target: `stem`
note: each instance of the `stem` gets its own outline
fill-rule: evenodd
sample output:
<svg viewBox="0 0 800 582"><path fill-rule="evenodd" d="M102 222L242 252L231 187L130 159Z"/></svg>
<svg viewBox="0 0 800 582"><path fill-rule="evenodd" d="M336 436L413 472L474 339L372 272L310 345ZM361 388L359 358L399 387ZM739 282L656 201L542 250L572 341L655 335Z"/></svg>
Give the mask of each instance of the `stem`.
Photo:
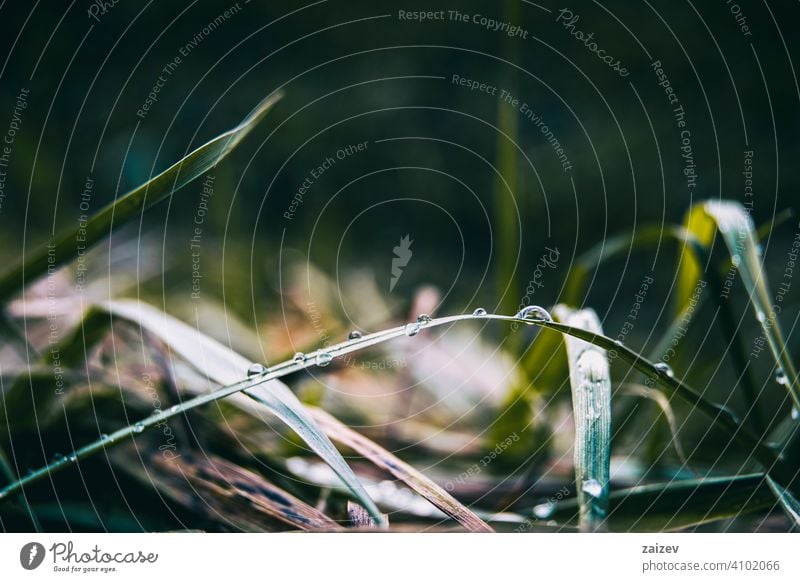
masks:
<svg viewBox="0 0 800 582"><path fill-rule="evenodd" d="M750 451L779 482L791 481L792 471L788 470L776 452L760 443L758 439L742 426L738 418L727 408L708 400L685 383L658 370L654 365L636 352L605 336L550 321L523 319L514 316L464 314L433 319L424 323L411 323L366 335L311 352L302 361L288 360L274 366L265 373L255 378L249 378L187 400L166 410L159 411L132 425L122 428L79 449L67 456L45 466L0 489L0 502L23 488L116 444L188 411L276 379L316 366L318 357L325 361L368 348L405 335L415 335L418 331L462 321L477 320L492 320L546 327L589 342L617 355L655 381L707 414L711 420L729 433L733 440Z"/></svg>

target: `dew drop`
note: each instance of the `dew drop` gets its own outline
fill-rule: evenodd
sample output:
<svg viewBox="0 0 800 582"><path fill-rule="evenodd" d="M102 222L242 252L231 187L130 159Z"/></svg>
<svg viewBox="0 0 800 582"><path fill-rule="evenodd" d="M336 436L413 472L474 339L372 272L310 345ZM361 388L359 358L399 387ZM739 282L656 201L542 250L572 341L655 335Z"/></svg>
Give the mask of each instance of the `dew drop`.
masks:
<svg viewBox="0 0 800 582"><path fill-rule="evenodd" d="M100 435L100 441L103 442L108 441L110 438L108 434L104 433Z"/></svg>
<svg viewBox="0 0 800 582"><path fill-rule="evenodd" d="M359 339L363 337L363 335L361 331L357 330L352 330L348 335L348 339L351 340Z"/></svg>
<svg viewBox="0 0 800 582"><path fill-rule="evenodd" d="M55 453L52 457L51 461L54 463L60 463L64 461L65 459L64 455L60 453Z"/></svg>
<svg viewBox="0 0 800 582"><path fill-rule="evenodd" d="M599 384L608 380L608 363L606 358L600 352L593 350L586 350L579 356L577 364L578 370L585 379L593 384Z"/></svg>
<svg viewBox="0 0 800 582"><path fill-rule="evenodd" d="M293 357L293 361L297 363L301 363L306 361L306 355L302 352L297 352Z"/></svg>
<svg viewBox="0 0 800 582"><path fill-rule="evenodd" d="M317 355L316 360L316 364L320 367L325 367L329 365L333 359L333 357L330 353L322 352Z"/></svg>
<svg viewBox="0 0 800 582"><path fill-rule="evenodd" d="M583 481L582 486L582 491L588 495L594 498L598 498L602 495L603 487L597 480L592 478L587 480Z"/></svg>
<svg viewBox="0 0 800 582"><path fill-rule="evenodd" d="M405 326L405 334L410 337L416 336L420 329L420 325L417 323L410 323Z"/></svg>
<svg viewBox="0 0 800 582"><path fill-rule="evenodd" d="M427 314L423 313L418 316L416 320L419 325L426 325L432 321L432 318Z"/></svg>
<svg viewBox="0 0 800 582"><path fill-rule="evenodd" d="M524 308L515 315L515 318L533 321L546 322L552 322L553 320L551 315L547 310L540 306L532 305Z"/></svg>
<svg viewBox="0 0 800 582"><path fill-rule="evenodd" d="M779 367L775 370L774 379L776 383L782 386L788 386L789 383L788 378L783 368Z"/></svg>
<svg viewBox="0 0 800 582"><path fill-rule="evenodd" d="M798 411L797 407L793 406L791 410L791 417L793 420L797 420L800 416L800 412Z"/></svg>
<svg viewBox="0 0 800 582"><path fill-rule="evenodd" d="M556 507L556 503L552 501L547 501L547 502L534 506L533 511L534 516L540 519L547 519L552 516L555 511Z"/></svg>
<svg viewBox="0 0 800 582"><path fill-rule="evenodd" d="M73 451L73 453L69 455L68 460L69 462L73 462L73 463L77 461L77 456Z"/></svg>
<svg viewBox="0 0 800 582"><path fill-rule="evenodd" d="M674 378L674 373L672 369L669 365L664 362L657 362L654 366L659 372L665 375L670 378Z"/></svg>
<svg viewBox="0 0 800 582"><path fill-rule="evenodd" d="M762 323L766 322L767 318L765 313L764 312L759 310L756 314L756 319L761 323Z"/></svg>
<svg viewBox="0 0 800 582"><path fill-rule="evenodd" d="M138 422L134 424L133 428L133 432L138 434L143 432L145 427L144 426L143 422Z"/></svg>
<svg viewBox="0 0 800 582"><path fill-rule="evenodd" d="M473 311L472 315L478 317L486 316L487 314L486 310L483 308L478 308Z"/></svg>
<svg viewBox="0 0 800 582"><path fill-rule="evenodd" d="M172 413L174 413L178 411L180 407L178 406L180 405L174 405L170 407L169 411Z"/></svg>
<svg viewBox="0 0 800 582"><path fill-rule="evenodd" d="M247 371L247 376L251 378L254 377L266 374L268 369L260 363L254 363L250 365Z"/></svg>

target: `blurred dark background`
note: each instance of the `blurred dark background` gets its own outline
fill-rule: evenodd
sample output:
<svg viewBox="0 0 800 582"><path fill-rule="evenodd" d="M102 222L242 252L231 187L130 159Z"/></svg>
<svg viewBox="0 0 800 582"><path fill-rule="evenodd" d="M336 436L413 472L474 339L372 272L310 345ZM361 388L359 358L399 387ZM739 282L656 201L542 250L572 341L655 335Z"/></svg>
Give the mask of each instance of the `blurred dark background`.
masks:
<svg viewBox="0 0 800 582"><path fill-rule="evenodd" d="M87 177L93 178L90 214L237 122L266 95L281 88L286 96L264 124L217 168L203 226L203 289L246 320L258 324L280 311L281 257L307 260L338 281L352 272L368 271L402 315L419 285L432 284L443 290L443 312L463 311L478 305L508 311L517 306L546 247L559 249L561 261L533 301L549 305L558 301L573 258L614 234L631 233L650 224L680 223L691 203L709 197L751 202L756 224L770 223L779 212L797 205L798 84L792 65L799 41L786 25L798 19L797 3L767 3L577 2L565 7L547 3L425 2L424 10L444 10L444 20L417 22L400 19L399 11L421 10L421 5L380 2L295 2L88 3L55 4L5 3L1 19L0 128L4 133L21 90L29 92L12 148L0 216L0 255L7 263L58 229L75 227ZM140 292L169 308L186 302L192 285L191 237L203 191L199 179L117 236L153 241L137 263L165 273L139 282ZM643 278L654 272L656 283L643 310L651 320L635 332L646 339L672 292L677 254L669 243L632 252L600 268L585 300L599 311L611 333L622 324ZM651 63L659 60L685 112L697 179L688 189L679 127ZM780 277L797 223L793 218L772 231L764 244L768 273ZM285 215L304 180L327 158L346 146L366 142L366 149L338 160L311 184L289 220ZM538 125L498 98L504 88L538 114L564 149L568 171ZM392 250L407 233L413 241L413 257L390 294ZM593 32L596 43L630 72L623 78L570 32ZM487 28L476 15L519 25L521 39ZM495 96L452 83L453 74L499 88ZM744 152L753 151L753 197L745 197ZM558 14L563 7L580 17L569 30ZM155 102L141 112L160 75L163 80ZM449 20L453 9L469 15L468 22ZM789 328L796 311L795 297L785 314Z"/></svg>
<svg viewBox="0 0 800 582"><path fill-rule="evenodd" d="M710 198L730 199L745 204L762 232L766 274L775 293L781 281L789 281L779 317L795 360L800 348L796 331L799 304L790 246L800 231L797 210L799 112L797 2L586 1L406 3L332 0L313 1L78 2L1 2L0 15L0 261L7 266L60 230L70 228L243 119L265 96L281 89L285 97L255 131L205 179L200 178L105 241L92 254L87 303L119 294L141 298L215 335L255 360L271 361L346 335L348 329L374 330L415 315L416 308L447 315L484 308L512 314L525 302L549 306L565 300L565 283L578 258L592 249L611 254L615 235L621 253L589 273L587 289L574 302L596 308L608 336L618 337L645 281L652 280L627 344L650 354L675 316L678 251L668 236L655 244L634 243L634 234L681 223L692 204ZM518 470L544 439L540 427L561 438L555 449L569 449L569 430L550 398L556 391L567 400L565 363L551 386L522 365L533 331L505 337L493 329L478 355L461 350L472 341L457 337L451 354L434 356L466 368L487 361L495 364L475 391L475 435L500 418L503 438L515 430L523 436L518 457L507 453L491 471ZM718 320L719 300L706 302L687 333L673 367L709 397L745 412ZM396 386L371 370L362 383L325 381L326 398L339 397L341 418L367 426L414 417L415 409L383 406ZM716 463L729 444L727 435L708 430L708 419L675 401L689 458L712 473L750 470L742 455L723 468ZM749 360L770 429L790 413L785 389L773 381L774 363L767 352ZM760 333L738 277L726 302L746 354ZM662 428L643 455L655 479L687 472L658 473L669 434ZM435 395L417 406L435 411L463 386L446 376ZM222 306L246 326L203 313L191 297L193 284L202 286L204 305ZM359 389L371 396L376 384L386 390L361 419L354 410ZM323 398L321 387L302 377L291 385L305 402ZM424 442L432 428L461 426L461 411L446 422L437 417L407 442ZM392 283L393 258L406 235L413 254ZM656 421L632 407L633 437L648 433ZM431 346L399 352L413 370ZM717 243L712 266L724 275L728 258ZM530 400L519 415L508 411L517 391ZM420 9L442 16L420 22L400 15ZM614 362L614 382L632 380L628 366ZM74 265L57 291L73 292ZM393 376L397 386L412 386L404 369ZM620 72L599 59L595 49L619 63ZM418 383L436 384L424 365ZM60 432L47 448L65 450ZM678 127L676 107L683 107L685 126ZM201 255L191 244L199 227ZM476 388L471 371L462 385ZM474 91L453 76L476 82ZM667 83L678 102L670 104Z"/></svg>

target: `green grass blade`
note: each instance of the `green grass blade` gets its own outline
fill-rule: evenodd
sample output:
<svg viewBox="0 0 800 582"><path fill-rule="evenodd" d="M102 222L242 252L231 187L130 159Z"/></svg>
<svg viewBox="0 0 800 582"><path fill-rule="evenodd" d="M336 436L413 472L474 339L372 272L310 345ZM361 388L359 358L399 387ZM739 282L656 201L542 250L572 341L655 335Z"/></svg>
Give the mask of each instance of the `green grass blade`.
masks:
<svg viewBox="0 0 800 582"><path fill-rule="evenodd" d="M497 242L496 296L499 300L498 309L505 312L509 312L517 308L519 287L517 269L521 245L521 226L519 220L520 185L518 164L519 136L518 109L498 98L497 111L496 159L497 174L494 185L494 197L493 219ZM502 43L504 56L508 62L517 62L516 54L519 49L519 43L507 35ZM517 72L513 67L504 68L503 86L513 94L516 94ZM515 15L519 10L517 2L508 2L503 6L507 21L517 21Z"/></svg>
<svg viewBox="0 0 800 582"><path fill-rule="evenodd" d="M51 270L59 267L76 258L81 252L107 237L113 228L124 225L210 169L230 153L265 116L280 98L281 93L274 93L260 103L240 124L199 147L181 160L150 180L124 195L91 217L81 228L63 232L33 251L20 262L0 277L0 303L20 291L26 285Z"/></svg>
<svg viewBox="0 0 800 582"><path fill-rule="evenodd" d="M770 508L774 505L774 499L766 486L763 474L685 480L639 486L615 491L610 496L607 522L613 532L640 531L645 532L667 531L682 529ZM577 502L573 499L557 503L548 518L567 523L573 521L578 511Z"/></svg>
<svg viewBox="0 0 800 582"><path fill-rule="evenodd" d="M661 392L644 385L627 383L620 386L620 390L623 395L646 399L651 401L657 406L664 418L671 436L671 440L668 444L672 445L679 460L684 466L688 466L688 460L680 441L677 421L670 400ZM619 437L619 430L615 436ZM654 433L653 440L658 433ZM658 439L660 444L662 439Z"/></svg>
<svg viewBox="0 0 800 582"><path fill-rule="evenodd" d="M696 239L685 229L677 226L669 226L653 225L637 229L636 232L616 235L595 245L578 257L571 268L568 275L563 296L563 302L571 306L578 306L582 303L587 284L587 280L591 272L603 263L614 258L624 257L633 250L637 251L654 246L661 245L666 241L672 241L684 246L691 252L702 251L702 247Z"/></svg>
<svg viewBox="0 0 800 582"><path fill-rule="evenodd" d="M581 531L593 531L602 529L608 505L611 434L611 391L610 368L606 351L586 341L570 336L564 336L569 363L575 433L574 444L574 461L577 493L580 509L579 524ZM602 328L596 313L590 309L574 311L564 306L557 306L554 310L554 315L567 325L602 334Z"/></svg>
<svg viewBox="0 0 800 582"><path fill-rule="evenodd" d="M770 489L776 498L795 529L800 528L800 503L791 492L777 483L767 475L766 481Z"/></svg>
<svg viewBox="0 0 800 582"><path fill-rule="evenodd" d="M452 316L428 319L392 328L328 346L306 354L304 358L288 360L272 367L260 376L248 378L196 396L166 410L159 411L134 424L120 429L104 438L84 446L65 458L34 471L0 490L0 501L30 484L72 465L78 460L88 457L120 442L186 412L224 398L232 397L273 380L319 365L327 365L334 359L398 338L416 335L425 329L449 325L462 321L489 320L540 326L587 341L607 351L614 350L619 358L641 371L659 385L682 398L710 417L712 423L727 431L734 442L761 462L780 483L790 483L795 474L772 449L762 443L741 425L738 419L726 408L706 399L685 383L661 370L637 353L607 337L592 332L543 319L521 318L516 316L469 314Z"/></svg>
<svg viewBox="0 0 800 582"><path fill-rule="evenodd" d="M102 304L95 309L95 314L88 317L81 328L93 330L104 321L109 323L109 316L128 320L135 323L164 342L172 352L191 364L201 373L215 382L223 385L234 383L245 377L252 362L194 328L149 305L134 301L116 301ZM310 416L303 405L286 385L277 380L269 383L253 385L246 393L254 398L295 431L312 450L328 463L355 497L380 521L380 513L342 456Z"/></svg>
<svg viewBox="0 0 800 582"><path fill-rule="evenodd" d="M796 370L789 356L781 326L772 307L772 297L762 267L762 259L754 224L749 214L742 205L736 202L723 200L712 200L693 205L686 218L687 228L708 248L717 230L721 234L733 262L740 274L754 311L778 367L777 376L788 391L796 407L800 408L800 392ZM684 255L682 259L679 286L682 292L680 297L688 297L691 288L702 275L702 268L695 258Z"/></svg>

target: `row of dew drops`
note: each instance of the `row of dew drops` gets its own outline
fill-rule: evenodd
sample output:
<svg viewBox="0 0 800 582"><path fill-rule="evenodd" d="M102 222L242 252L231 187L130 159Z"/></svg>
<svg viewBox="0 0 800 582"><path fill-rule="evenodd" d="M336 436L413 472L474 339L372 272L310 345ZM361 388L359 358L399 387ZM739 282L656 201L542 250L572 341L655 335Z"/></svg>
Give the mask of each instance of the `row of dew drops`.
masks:
<svg viewBox="0 0 800 582"><path fill-rule="evenodd" d="M517 319L539 322L553 322L552 315L544 308L537 305L530 305L521 310L513 317ZM431 316L420 313L415 322L409 323L405 326L405 335L412 337L418 334L420 330L432 321ZM253 378L265 375L271 370L261 363L254 363L247 369L247 378ZM327 367L335 357L333 352L319 351L315 357L315 364L320 367ZM51 466L66 463L72 463L78 461L78 454L74 452L67 456L58 453L53 456ZM653 365L660 372L670 378L674 377L674 373L669 365L664 362L659 362ZM788 385L789 380L782 368L778 367L775 373L775 381L781 385ZM293 358L293 363L304 363L311 357L299 351ZM132 432L138 434L143 433L146 427L145 422L139 421L132 426ZM348 335L348 340L360 340L363 336L363 332L354 329ZM488 316L488 312L483 308L476 308L471 315L476 318ZM100 439L100 444L109 444L113 439L107 434L101 434ZM798 419L800 415L794 406L791 413L793 419ZM170 414L178 411L179 405L174 405L169 410ZM31 469L28 474L35 473ZM4 496L1 492L0 499ZM591 486L587 489L592 490Z"/></svg>
<svg viewBox="0 0 800 582"><path fill-rule="evenodd" d="M515 319L524 319L532 321L546 322L553 321L550 313L545 309L539 306L527 306L515 315ZM416 335L434 319L427 314L420 314L415 321L407 324L404 329L405 335L411 337ZM315 357L316 366L323 367L328 366L334 358L335 349L329 352L325 351L318 352ZM270 369L259 363L254 363L247 369L247 377L252 378L268 374ZM298 351L293 358L294 363L305 363L310 356ZM348 335L348 340L360 340L363 336L363 332L354 329ZM477 308L472 313L472 317L483 317L489 314L484 308Z"/></svg>
<svg viewBox="0 0 800 582"><path fill-rule="evenodd" d="M549 322L553 319L547 310L539 306L527 306L515 315L515 319L543 322ZM412 337L418 334L420 330L431 322L433 318L426 314L420 314L415 321L406 325L404 330L406 336ZM68 456L58 453L53 456L49 468L54 468L59 465L76 462L78 458L78 452L73 452ZM246 376L250 379L266 375L270 372L269 368L260 363L253 363L248 368ZM329 352L323 351L316 353L315 364L320 367L328 366L334 358L334 349ZM294 355L292 362L300 364L306 363L311 356L299 352ZM136 434L144 432L147 424L143 421L138 421L131 427L131 431ZM363 338L363 332L354 329L348 335L348 340L355 341ZM107 434L101 434L98 444L103 445L109 444L115 440ZM471 315L476 318L488 316L488 312L483 308L476 308ZM168 411L173 414L178 411L180 407L174 404ZM30 470L29 476L36 471ZM0 499L5 495L0 493ZM157 413L158 417L164 413Z"/></svg>

